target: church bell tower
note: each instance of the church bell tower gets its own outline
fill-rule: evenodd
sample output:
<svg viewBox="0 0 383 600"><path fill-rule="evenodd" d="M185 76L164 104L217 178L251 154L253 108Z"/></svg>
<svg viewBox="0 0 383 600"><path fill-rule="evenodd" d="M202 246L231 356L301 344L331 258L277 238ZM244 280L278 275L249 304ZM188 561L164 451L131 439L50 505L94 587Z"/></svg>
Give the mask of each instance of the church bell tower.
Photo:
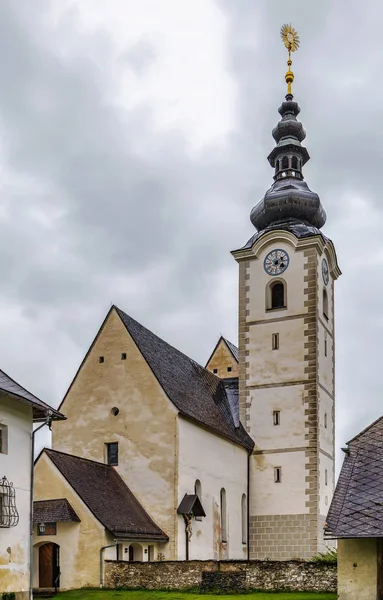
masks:
<svg viewBox="0 0 383 600"><path fill-rule="evenodd" d="M265 560L309 559L325 550L323 527L334 489L334 415L335 401L334 378L335 366L334 343L334 281L341 275L333 243L320 231L327 218L318 194L310 190L303 177L303 167L309 159L308 151L302 144L306 134L301 122L297 119L300 109L292 94L293 73L291 55L299 47L299 36L289 24L281 28L282 39L288 51L287 94L279 110L281 119L272 132L276 145L267 159L274 170L274 181L262 200L251 211L251 221L257 231L244 247L232 253L239 264L239 396L241 420L256 444L250 462L250 493L249 502L250 524L250 558Z"/></svg>

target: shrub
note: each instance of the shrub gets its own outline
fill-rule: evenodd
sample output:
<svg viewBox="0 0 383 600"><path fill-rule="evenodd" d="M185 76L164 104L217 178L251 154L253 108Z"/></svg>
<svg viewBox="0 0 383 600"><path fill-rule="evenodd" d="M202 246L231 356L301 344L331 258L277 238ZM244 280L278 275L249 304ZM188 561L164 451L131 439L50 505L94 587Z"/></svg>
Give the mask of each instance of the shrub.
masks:
<svg viewBox="0 0 383 600"><path fill-rule="evenodd" d="M327 552L321 553L311 559L311 562L319 564L337 564L337 550L334 548L328 548Z"/></svg>

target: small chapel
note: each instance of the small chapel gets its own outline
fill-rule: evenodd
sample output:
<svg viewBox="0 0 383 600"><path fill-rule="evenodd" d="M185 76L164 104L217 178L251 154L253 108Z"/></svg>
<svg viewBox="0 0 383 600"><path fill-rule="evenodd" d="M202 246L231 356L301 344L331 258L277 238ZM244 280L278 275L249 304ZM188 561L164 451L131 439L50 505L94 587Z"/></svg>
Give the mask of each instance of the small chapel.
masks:
<svg viewBox="0 0 383 600"><path fill-rule="evenodd" d="M267 158L274 172L271 186L251 212L250 219L255 230L246 243L231 253L238 264L239 282L238 342L220 337L204 367L137 322L123 307L111 306L58 409L67 419L52 423L52 448L42 450L35 463L34 531L34 587L52 587L53 567L59 565L61 589L103 585L102 561L109 559L125 561L246 560L309 560L333 542L324 539L324 524L334 491L335 426L334 283L340 275L334 244L321 232L327 217L319 196L308 187L302 171L310 156L303 142L307 134L298 118L300 108L292 93L291 53L300 45L295 30L282 28L282 37L289 52L286 95L279 109L280 119L271 133L276 144Z"/></svg>

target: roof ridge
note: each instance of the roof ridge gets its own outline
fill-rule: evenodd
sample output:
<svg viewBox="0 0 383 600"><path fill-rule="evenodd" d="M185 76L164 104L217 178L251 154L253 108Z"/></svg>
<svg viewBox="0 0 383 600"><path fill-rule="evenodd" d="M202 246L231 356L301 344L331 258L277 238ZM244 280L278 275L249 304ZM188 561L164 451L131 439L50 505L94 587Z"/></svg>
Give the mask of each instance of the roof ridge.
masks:
<svg viewBox="0 0 383 600"><path fill-rule="evenodd" d="M377 424L383 419L383 415L376 419L369 425L362 430L362 431L357 434L347 442L345 443L348 445L356 440L362 436L369 430Z"/></svg>
<svg viewBox="0 0 383 600"><path fill-rule="evenodd" d="M109 469L114 469L114 467L105 463L91 459L73 454L66 452L61 451L51 448L43 447L42 452L46 451L47 452L51 452L77 459L95 464L100 465Z"/></svg>
<svg viewBox="0 0 383 600"><path fill-rule="evenodd" d="M120 318L121 317L120 313L133 321L138 325L144 329L150 334L155 337L178 353L187 359L192 363L200 368L204 371L212 375L217 379L219 378L195 360L171 344L149 329L143 325L135 319L130 315L115 305L113 306L119 314Z"/></svg>

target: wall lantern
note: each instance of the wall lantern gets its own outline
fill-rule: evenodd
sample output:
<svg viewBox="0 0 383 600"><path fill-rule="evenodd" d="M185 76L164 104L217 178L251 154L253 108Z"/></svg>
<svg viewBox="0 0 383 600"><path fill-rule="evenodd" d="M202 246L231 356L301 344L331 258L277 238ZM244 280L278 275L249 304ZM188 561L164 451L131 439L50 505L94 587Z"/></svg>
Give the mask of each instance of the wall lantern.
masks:
<svg viewBox="0 0 383 600"><path fill-rule="evenodd" d="M46 527L45 523L41 523L37 526L39 527L39 532L41 535L44 534Z"/></svg>

